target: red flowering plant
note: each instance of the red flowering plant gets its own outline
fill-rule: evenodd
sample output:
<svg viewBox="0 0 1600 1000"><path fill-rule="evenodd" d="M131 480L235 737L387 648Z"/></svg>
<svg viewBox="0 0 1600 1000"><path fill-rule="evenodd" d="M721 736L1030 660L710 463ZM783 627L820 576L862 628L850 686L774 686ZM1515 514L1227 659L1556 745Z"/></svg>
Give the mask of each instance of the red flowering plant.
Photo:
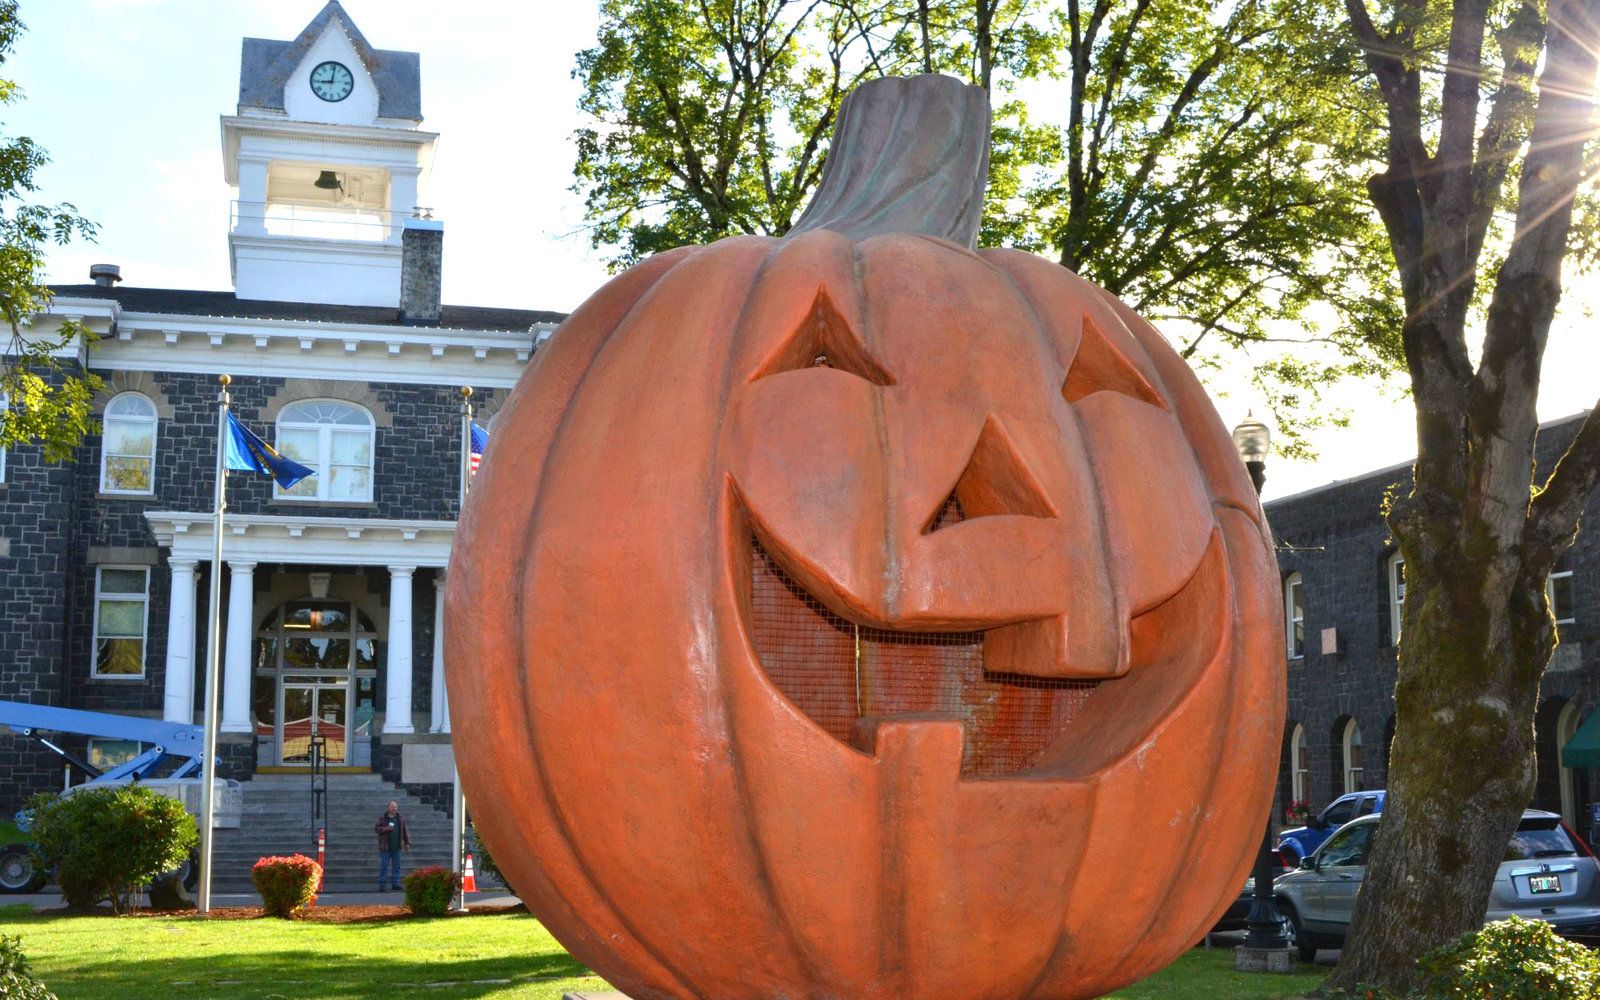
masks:
<svg viewBox="0 0 1600 1000"><path fill-rule="evenodd" d="M1298 826L1305 825L1311 817L1312 813L1309 800L1292 800L1284 810L1285 821L1290 825Z"/></svg>
<svg viewBox="0 0 1600 1000"><path fill-rule="evenodd" d="M293 917L315 902L317 888L322 876L322 869L314 860L299 854L285 857L279 856L262 857L252 868L252 882L262 901L265 912L270 915L286 918Z"/></svg>

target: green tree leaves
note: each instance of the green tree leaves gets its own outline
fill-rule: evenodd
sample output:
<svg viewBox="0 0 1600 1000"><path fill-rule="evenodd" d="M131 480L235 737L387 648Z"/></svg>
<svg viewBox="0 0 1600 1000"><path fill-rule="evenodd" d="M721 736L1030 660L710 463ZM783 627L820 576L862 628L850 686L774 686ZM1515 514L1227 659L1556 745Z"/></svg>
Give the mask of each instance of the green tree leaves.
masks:
<svg viewBox="0 0 1600 1000"><path fill-rule="evenodd" d="M97 229L69 203L45 205L27 199L37 189L34 174L49 160L44 150L27 137L0 138L0 312L11 333L0 375L0 447L39 443L48 462L67 460L93 425L90 410L92 398L102 386L101 379L83 368L81 354L95 338L80 322L66 321L47 335L31 325L31 319L49 308L50 292L44 281L45 254L49 245L94 238ZM17 0L0 0L0 65L12 49L24 27L17 17ZM19 100L20 90L13 81L0 79L0 106Z"/></svg>
<svg viewBox="0 0 1600 1000"><path fill-rule="evenodd" d="M1219 7L1204 0L805 0L604 0L598 45L579 54L575 75L585 84L581 105L594 124L579 131L575 189L585 194L592 241L624 265L666 248L741 233L781 235L795 222L816 184L840 98L864 78L921 72L925 46L933 68L987 88L994 106L993 153L981 242L1044 253L1105 287L1157 322L1196 366L1246 368L1287 432L1279 438L1288 452L1304 451L1304 430L1340 417L1325 406L1322 388L1340 378L1383 376L1400 366L1398 284L1364 184L1381 155L1381 108L1374 89L1360 87L1361 55L1342 28L1340 5L1287 0L1242 0Z"/></svg>

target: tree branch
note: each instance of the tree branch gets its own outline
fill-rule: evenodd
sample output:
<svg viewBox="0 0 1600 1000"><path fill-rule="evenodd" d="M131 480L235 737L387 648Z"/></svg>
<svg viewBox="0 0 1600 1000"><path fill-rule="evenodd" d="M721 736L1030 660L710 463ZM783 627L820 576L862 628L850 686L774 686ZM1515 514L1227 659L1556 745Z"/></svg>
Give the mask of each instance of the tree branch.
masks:
<svg viewBox="0 0 1600 1000"><path fill-rule="evenodd" d="M1535 495L1529 505L1527 529L1524 540L1525 561L1542 575L1548 573L1563 550L1571 543L1588 500L1600 484L1600 402L1596 403L1540 492Z"/></svg>

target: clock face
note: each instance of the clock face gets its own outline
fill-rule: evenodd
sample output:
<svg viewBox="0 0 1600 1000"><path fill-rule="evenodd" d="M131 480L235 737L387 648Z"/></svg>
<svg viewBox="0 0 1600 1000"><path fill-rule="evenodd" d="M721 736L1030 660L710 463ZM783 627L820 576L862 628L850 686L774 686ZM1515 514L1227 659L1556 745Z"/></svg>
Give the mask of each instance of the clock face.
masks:
<svg viewBox="0 0 1600 1000"><path fill-rule="evenodd" d="M324 61L312 69L310 76L310 86L314 94L322 100L330 102L339 102L348 97L353 88L353 75L347 67L337 61Z"/></svg>

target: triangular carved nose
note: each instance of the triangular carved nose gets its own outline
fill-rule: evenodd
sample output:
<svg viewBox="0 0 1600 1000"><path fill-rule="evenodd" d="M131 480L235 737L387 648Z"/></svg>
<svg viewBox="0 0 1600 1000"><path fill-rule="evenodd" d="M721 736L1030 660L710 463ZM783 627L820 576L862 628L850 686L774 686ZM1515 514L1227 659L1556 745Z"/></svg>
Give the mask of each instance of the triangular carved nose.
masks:
<svg viewBox="0 0 1600 1000"><path fill-rule="evenodd" d="M791 334L757 371L751 381L791 370L822 367L845 371L878 386L892 385L894 380L869 352L859 337L840 313L825 290L819 289L811 310Z"/></svg>
<svg viewBox="0 0 1600 1000"><path fill-rule="evenodd" d="M1053 518L1059 515L997 420L991 416L985 423L969 459L949 496L929 518L925 532L932 533L964 520L988 516L1005 515Z"/></svg>

